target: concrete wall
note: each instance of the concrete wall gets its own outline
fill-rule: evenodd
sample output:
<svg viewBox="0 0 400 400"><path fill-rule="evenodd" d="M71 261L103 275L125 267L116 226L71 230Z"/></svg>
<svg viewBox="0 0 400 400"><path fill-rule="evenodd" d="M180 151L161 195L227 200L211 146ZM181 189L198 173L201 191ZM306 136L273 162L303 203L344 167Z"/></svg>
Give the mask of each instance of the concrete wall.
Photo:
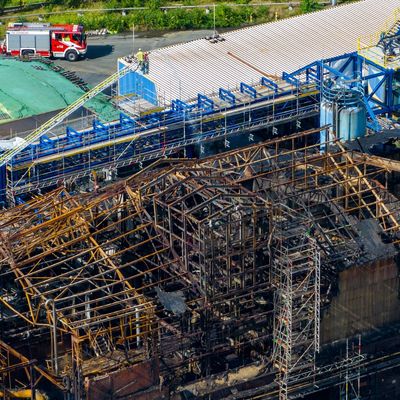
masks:
<svg viewBox="0 0 400 400"><path fill-rule="evenodd" d="M328 310L323 313L321 328L321 339L322 343L345 338L364 331L378 330L385 325L400 320L399 273L395 260L392 258L386 261L378 261L370 265L354 267L340 273L339 278L339 292L333 299Z"/></svg>

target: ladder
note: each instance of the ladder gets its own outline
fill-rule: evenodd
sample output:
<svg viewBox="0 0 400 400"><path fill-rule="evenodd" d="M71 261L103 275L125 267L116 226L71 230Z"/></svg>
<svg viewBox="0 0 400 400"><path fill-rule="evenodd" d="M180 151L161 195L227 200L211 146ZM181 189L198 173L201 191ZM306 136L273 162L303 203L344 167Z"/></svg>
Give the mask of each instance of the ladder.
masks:
<svg viewBox="0 0 400 400"><path fill-rule="evenodd" d="M88 329L89 339L91 345L94 352L97 356L102 356L113 351L114 350L111 337L109 335L104 329L101 325L95 328L91 327Z"/></svg>
<svg viewBox="0 0 400 400"><path fill-rule="evenodd" d="M11 159L41 137L50 131L70 115L77 110L88 101L109 87L129 72L135 72L139 66L137 62L132 62L106 79L86 93L59 113L32 132L24 138L24 142L9 150L0 155L0 167L7 164Z"/></svg>
<svg viewBox="0 0 400 400"><path fill-rule="evenodd" d="M400 30L400 20L397 20L396 22L386 34L387 37L395 36L399 34Z"/></svg>

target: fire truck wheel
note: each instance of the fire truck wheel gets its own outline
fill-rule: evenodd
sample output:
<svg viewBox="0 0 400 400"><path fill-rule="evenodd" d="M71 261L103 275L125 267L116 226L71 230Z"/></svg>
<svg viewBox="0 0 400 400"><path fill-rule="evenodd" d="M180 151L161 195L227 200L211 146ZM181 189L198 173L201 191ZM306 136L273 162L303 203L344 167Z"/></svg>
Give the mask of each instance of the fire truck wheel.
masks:
<svg viewBox="0 0 400 400"><path fill-rule="evenodd" d="M26 58L30 56L30 55L34 55L34 51L32 50L22 50L21 55L24 58Z"/></svg>
<svg viewBox="0 0 400 400"><path fill-rule="evenodd" d="M72 62L77 61L78 57L78 53L75 51L74 51L71 50L66 53L65 57L67 60Z"/></svg>

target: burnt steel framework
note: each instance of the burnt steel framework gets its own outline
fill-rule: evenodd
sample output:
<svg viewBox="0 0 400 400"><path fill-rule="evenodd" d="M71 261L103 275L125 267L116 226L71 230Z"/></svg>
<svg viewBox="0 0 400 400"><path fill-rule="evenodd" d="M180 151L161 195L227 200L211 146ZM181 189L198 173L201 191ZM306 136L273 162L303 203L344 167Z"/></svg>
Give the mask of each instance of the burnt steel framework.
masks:
<svg viewBox="0 0 400 400"><path fill-rule="evenodd" d="M377 256L370 254L357 227L361 220L376 220L387 241L397 244L400 238L399 203L385 189L386 169L348 152L339 142L329 143L327 152L322 154L312 139L318 131L312 130L196 161L161 160L128 179L92 193L71 195L64 187L36 197L29 202L2 212L0 216L1 347L20 355L16 358L2 358L1 370L3 391L37 387L30 378L24 387L21 370L34 366L35 373L76 398L85 397L85 384L94 377L153 360L164 385L176 391L183 390L187 384L226 370L236 358L243 365L261 365L260 374L271 364L276 368L281 399L287 399L297 382L312 382L318 374L316 359L320 344L319 331L321 305L329 302L329 287L340 269L370 261Z"/></svg>

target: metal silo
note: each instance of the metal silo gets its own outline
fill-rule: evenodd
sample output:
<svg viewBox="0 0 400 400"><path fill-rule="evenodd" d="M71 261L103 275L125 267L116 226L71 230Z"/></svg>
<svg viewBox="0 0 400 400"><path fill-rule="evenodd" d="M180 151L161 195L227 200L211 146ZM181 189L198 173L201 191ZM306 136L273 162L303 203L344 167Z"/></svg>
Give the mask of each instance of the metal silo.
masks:
<svg viewBox="0 0 400 400"><path fill-rule="evenodd" d="M323 86L320 116L320 120L321 126L328 125L332 126L331 130L336 133L336 137L343 141L352 140L364 136L366 131L367 117L365 106L364 107L361 91L356 89L337 85L330 87L329 82ZM320 139L321 143L321 148L323 151L325 147L324 143L327 139L327 131L322 131ZM331 141L334 138L330 137Z"/></svg>

